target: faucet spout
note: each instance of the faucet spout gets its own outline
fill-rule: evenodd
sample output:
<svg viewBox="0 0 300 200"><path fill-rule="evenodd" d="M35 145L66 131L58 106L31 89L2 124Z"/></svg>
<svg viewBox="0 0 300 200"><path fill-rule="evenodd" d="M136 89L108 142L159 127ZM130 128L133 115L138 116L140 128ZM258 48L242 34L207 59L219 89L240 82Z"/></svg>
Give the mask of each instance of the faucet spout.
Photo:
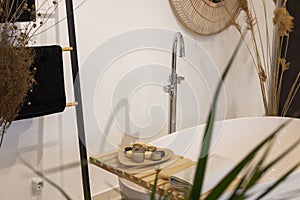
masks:
<svg viewBox="0 0 300 200"><path fill-rule="evenodd" d="M176 64L177 66L176 61L177 53L178 47L177 49L178 42L179 44L179 57L184 57L185 55L185 46L183 37L181 33L180 32L176 32L173 38L172 56L172 72L173 70L176 74Z"/></svg>
<svg viewBox="0 0 300 200"><path fill-rule="evenodd" d="M174 36L173 40L172 53L172 64L171 73L169 76L169 80L170 84L165 86L163 88L165 92L169 93L170 106L169 115L169 128L168 132L171 133L176 131L176 116L177 96L177 84L179 84L184 80L184 76L178 76L176 72L176 68L177 62L176 64L177 58L177 53L178 49L177 45L179 44L179 57L184 57L185 55L185 47L183 37L181 33L177 32Z"/></svg>

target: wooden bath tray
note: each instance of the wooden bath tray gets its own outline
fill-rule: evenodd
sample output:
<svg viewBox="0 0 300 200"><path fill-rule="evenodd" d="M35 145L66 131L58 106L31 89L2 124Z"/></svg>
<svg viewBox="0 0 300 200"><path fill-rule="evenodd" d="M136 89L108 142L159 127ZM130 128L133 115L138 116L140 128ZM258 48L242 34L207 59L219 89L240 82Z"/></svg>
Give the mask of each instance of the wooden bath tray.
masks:
<svg viewBox="0 0 300 200"><path fill-rule="evenodd" d="M157 185L157 194L168 195L166 194L172 193L172 199L179 200L183 199L183 197L178 190L174 189L169 183L168 178L172 175L180 171L190 167L197 163L187 158L181 156L175 155L168 160L162 163L144 166L131 166L133 167L122 165L118 160L118 150L109 152L97 155L90 157L90 162L95 165L108 171L120 177L128 180L147 189L152 190L154 184L156 173L156 169L161 169Z"/></svg>

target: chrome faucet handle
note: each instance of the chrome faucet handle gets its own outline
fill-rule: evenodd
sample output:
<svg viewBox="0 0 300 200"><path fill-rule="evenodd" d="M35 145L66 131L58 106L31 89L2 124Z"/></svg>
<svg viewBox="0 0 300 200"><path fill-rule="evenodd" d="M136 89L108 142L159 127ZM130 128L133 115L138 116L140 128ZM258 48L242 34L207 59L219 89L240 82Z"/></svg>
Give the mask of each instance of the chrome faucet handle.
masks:
<svg viewBox="0 0 300 200"><path fill-rule="evenodd" d="M177 74L176 73L172 73L169 75L168 82L174 85L176 82L177 78Z"/></svg>
<svg viewBox="0 0 300 200"><path fill-rule="evenodd" d="M166 93L168 93L170 89L170 85L166 85L164 86L163 87L163 91Z"/></svg>
<svg viewBox="0 0 300 200"><path fill-rule="evenodd" d="M172 91L173 93L174 87L174 85L170 85L172 84L164 86L163 85L163 90L165 93L169 93L169 95Z"/></svg>
<svg viewBox="0 0 300 200"><path fill-rule="evenodd" d="M181 84L181 81L185 80L185 77L181 76L177 76L177 83L180 84Z"/></svg>

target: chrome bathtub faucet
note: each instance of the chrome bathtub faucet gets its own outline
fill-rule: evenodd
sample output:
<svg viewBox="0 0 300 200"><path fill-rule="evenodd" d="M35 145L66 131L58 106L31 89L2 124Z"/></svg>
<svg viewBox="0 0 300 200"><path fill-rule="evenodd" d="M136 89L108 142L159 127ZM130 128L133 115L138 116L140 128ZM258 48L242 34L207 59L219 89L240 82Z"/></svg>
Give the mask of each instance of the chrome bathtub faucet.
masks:
<svg viewBox="0 0 300 200"><path fill-rule="evenodd" d="M179 42L179 57L184 57L185 55L185 49L183 37L181 33L177 32L174 36L173 40L172 55L172 63L171 74L169 75L169 79L168 81L170 84L163 87L164 92L168 93L169 95L170 104L169 111L169 128L168 132L171 133L176 131L176 117L177 97L177 84L179 84L184 80L184 76L178 76L176 72L177 50L178 50L177 46Z"/></svg>

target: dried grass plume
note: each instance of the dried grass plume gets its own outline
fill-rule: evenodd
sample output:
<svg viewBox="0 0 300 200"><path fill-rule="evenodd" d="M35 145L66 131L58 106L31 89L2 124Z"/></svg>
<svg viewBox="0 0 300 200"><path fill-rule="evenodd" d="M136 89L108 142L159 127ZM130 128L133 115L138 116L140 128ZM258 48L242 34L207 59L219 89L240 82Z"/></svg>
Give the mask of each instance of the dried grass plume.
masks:
<svg viewBox="0 0 300 200"><path fill-rule="evenodd" d="M291 16L285 7L278 7L274 12L273 24L277 26L277 31L280 36L288 36L289 34L293 29L294 25L293 21L294 17Z"/></svg>
<svg viewBox="0 0 300 200"><path fill-rule="evenodd" d="M34 79L33 74L30 69L31 64L32 65L34 56L32 50L28 48L21 46L16 47L12 45L9 37L5 36L7 30L1 33L0 50L0 77L1 81L0 86L0 92L1 96L0 105L0 117L1 115L0 123L1 127L0 132L1 135L0 146L2 142L3 135L9 127L11 123L18 115L18 113L27 95L27 93L32 87L33 81Z"/></svg>

